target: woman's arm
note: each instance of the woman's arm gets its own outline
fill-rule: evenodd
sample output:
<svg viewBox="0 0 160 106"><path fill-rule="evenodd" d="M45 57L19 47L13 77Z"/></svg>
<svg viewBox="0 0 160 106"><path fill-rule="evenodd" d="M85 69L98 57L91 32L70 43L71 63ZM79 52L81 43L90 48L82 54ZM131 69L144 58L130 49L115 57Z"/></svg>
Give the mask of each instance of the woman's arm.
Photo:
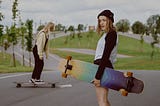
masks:
<svg viewBox="0 0 160 106"><path fill-rule="evenodd" d="M111 53L116 44L117 38L117 33L114 31L110 32L109 32L106 37L105 39L106 43L105 41L105 46L101 60L100 64L99 65L98 70L95 77L96 79L100 80L103 74L103 72L105 68L106 67L113 68L111 61L109 60L110 56Z"/></svg>

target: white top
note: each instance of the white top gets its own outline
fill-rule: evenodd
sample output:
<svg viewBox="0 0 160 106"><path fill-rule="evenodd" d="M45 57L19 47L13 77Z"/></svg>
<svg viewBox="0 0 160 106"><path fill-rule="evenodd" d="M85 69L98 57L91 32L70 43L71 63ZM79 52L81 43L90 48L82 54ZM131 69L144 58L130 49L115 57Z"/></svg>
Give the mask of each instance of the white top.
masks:
<svg viewBox="0 0 160 106"><path fill-rule="evenodd" d="M107 33L104 33L100 39L99 39L96 50L95 55L95 56L94 60L101 59L103 55L103 52L105 48L105 38L107 35ZM118 39L117 37L117 42L110 55L110 58L109 58L112 64L116 62L117 58L116 60L117 50Z"/></svg>

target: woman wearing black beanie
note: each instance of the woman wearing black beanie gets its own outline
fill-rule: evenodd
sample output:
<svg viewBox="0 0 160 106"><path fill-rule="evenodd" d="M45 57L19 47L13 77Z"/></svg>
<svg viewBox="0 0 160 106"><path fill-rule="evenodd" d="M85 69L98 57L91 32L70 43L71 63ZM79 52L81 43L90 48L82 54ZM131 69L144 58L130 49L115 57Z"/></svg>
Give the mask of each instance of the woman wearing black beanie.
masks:
<svg viewBox="0 0 160 106"><path fill-rule="evenodd" d="M103 74L105 67L108 67L113 69L114 67L113 65L116 60L117 48L118 40L116 30L114 26L113 27L114 19L114 14L109 10L105 10L101 12L100 12L98 16L97 17L98 21L97 32L101 35L102 35L98 42L95 55L94 64L95 64L99 65L98 70L95 77L94 81L93 81L95 85L97 97L99 106L110 106L110 104L108 100L108 89L100 86L100 80Z"/></svg>

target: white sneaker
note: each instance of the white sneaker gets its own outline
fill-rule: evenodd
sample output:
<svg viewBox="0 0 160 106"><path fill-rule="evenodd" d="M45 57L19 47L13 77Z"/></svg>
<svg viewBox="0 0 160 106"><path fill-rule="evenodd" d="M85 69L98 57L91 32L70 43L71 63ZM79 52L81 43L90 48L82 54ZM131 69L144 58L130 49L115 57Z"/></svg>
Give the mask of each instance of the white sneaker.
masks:
<svg viewBox="0 0 160 106"><path fill-rule="evenodd" d="M44 81L39 79L38 81L36 78L35 83L36 84L45 84L45 82Z"/></svg>
<svg viewBox="0 0 160 106"><path fill-rule="evenodd" d="M45 82L43 80L39 79L35 79L35 82Z"/></svg>
<svg viewBox="0 0 160 106"><path fill-rule="evenodd" d="M31 83L35 83L35 79L30 79L29 82Z"/></svg>

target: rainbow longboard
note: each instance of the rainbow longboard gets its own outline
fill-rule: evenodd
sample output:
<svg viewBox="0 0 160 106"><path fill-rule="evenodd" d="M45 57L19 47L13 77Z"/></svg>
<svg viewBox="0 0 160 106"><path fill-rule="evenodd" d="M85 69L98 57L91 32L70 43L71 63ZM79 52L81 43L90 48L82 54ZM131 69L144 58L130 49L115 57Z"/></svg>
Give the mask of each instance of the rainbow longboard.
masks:
<svg viewBox="0 0 160 106"><path fill-rule="evenodd" d="M127 72L125 73L111 69L106 67L104 71L103 75L101 79L101 86L104 87L112 89L118 91L120 91L123 96L127 96L129 92L130 93L136 93L138 94L142 92L144 87L144 83L140 80L134 77L132 72ZM63 72L62 73L62 77L67 78L68 75L79 80L84 81L90 83L92 82L95 77L98 67L99 66L91 63L90 63L78 60L72 60L70 56L66 59L64 59L60 60L58 67L59 71Z"/></svg>

